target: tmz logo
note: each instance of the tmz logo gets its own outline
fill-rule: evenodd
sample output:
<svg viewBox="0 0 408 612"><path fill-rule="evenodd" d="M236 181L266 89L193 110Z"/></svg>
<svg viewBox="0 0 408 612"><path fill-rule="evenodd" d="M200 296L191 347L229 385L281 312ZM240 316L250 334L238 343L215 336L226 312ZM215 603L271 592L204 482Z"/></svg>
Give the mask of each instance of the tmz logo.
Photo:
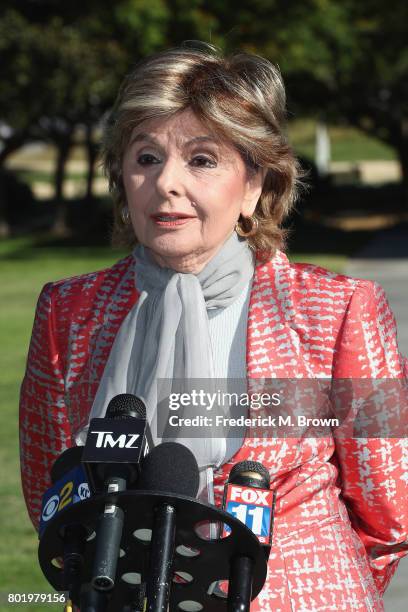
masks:
<svg viewBox="0 0 408 612"><path fill-rule="evenodd" d="M115 438L113 436L114 431L92 431L89 433L97 435L96 442L96 448L112 448L116 447L121 448L135 449L139 448L139 444L136 444L140 437L140 434L121 434Z"/></svg>

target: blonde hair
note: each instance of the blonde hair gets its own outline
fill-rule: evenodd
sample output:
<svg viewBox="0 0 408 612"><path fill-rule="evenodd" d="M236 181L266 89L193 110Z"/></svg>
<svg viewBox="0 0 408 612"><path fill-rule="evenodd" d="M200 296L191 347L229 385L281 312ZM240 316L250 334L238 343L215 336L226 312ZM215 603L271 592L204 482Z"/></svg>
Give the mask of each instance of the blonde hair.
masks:
<svg viewBox="0 0 408 612"><path fill-rule="evenodd" d="M122 177L122 160L134 127L146 120L161 117L169 117L188 108L192 110L198 119L218 137L234 145L242 156L250 171L255 172L261 167L267 169L262 191L254 213L257 220L256 231L248 239L249 245L267 259L284 246L285 230L280 226L294 204L300 177L299 165L285 136L286 100L284 86L279 69L266 59L253 54L237 53L224 57L219 49L207 43L192 41L196 47L187 44L159 52L140 61L122 83L116 101L105 125L102 142L102 165L109 182L109 188L114 200L114 223L112 240L114 244L131 247L137 242L132 227L122 221L122 211L127 202ZM245 228L246 221L240 217L240 226Z"/></svg>

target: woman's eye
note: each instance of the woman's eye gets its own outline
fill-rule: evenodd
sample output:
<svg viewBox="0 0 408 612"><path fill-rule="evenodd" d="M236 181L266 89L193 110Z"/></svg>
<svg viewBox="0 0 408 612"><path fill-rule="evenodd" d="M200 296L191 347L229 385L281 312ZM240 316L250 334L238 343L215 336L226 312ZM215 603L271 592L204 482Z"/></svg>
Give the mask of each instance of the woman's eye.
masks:
<svg viewBox="0 0 408 612"><path fill-rule="evenodd" d="M150 154L143 154L139 156L138 156L137 160L139 164L143 166L145 165L149 165L152 163L158 163L160 160L157 159L154 155ZM152 160L157 160L155 161Z"/></svg>
<svg viewBox="0 0 408 612"><path fill-rule="evenodd" d="M214 159L208 157L203 155L197 155L192 159L191 164L196 167L215 167L216 163ZM146 153L138 156L137 161L139 165L144 166L161 163L161 160L152 154Z"/></svg>
<svg viewBox="0 0 408 612"><path fill-rule="evenodd" d="M193 158L192 163L195 166L216 167L216 163L215 160L208 157L202 155L198 155Z"/></svg>

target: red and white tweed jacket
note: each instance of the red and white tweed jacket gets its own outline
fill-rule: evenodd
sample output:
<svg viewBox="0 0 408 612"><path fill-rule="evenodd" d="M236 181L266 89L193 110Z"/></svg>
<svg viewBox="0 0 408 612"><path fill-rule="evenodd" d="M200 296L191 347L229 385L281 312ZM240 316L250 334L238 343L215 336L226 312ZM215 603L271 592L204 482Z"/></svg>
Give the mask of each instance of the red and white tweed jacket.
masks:
<svg viewBox="0 0 408 612"><path fill-rule="evenodd" d="M251 607L253 611L383 610L382 595L401 558L408 550L407 468L403 469L404 439L347 439L321 438L294 438L246 439L237 454L216 473L216 494L219 503L223 485L233 464L247 458L261 461L271 472L271 487L278 491L273 545L268 566L268 578L263 590ZM250 299L247 335L247 378L401 378L407 375L405 362L398 352L395 322L382 289L374 283L345 277L309 264L290 264L283 253L279 252L269 263L257 265ZM33 525L38 525L42 494L50 484L49 475L52 463L62 451L73 444L72 434L85 424L113 341L122 321L138 297L135 287L132 260L130 256L106 270L47 284L39 297L20 404L21 460L23 491Z"/></svg>

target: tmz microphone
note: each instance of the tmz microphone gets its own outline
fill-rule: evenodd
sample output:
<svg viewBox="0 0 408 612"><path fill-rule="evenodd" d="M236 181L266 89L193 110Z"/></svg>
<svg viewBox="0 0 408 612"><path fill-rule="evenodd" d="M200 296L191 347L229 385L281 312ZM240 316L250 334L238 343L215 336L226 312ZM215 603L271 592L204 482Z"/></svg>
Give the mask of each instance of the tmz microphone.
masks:
<svg viewBox="0 0 408 612"><path fill-rule="evenodd" d="M135 483L140 473L140 462L153 446L150 429L146 420L146 407L141 399L131 394L119 394L113 398L108 405L105 418L96 418L91 420L85 445L82 460L86 470L92 493L106 492L106 480L108 473L117 476L121 473L129 487Z"/></svg>
<svg viewBox="0 0 408 612"><path fill-rule="evenodd" d="M68 448L55 462L51 470L51 478L53 485L44 495L40 522L39 535L41 537L49 520L55 516L62 510L89 497L90 493L88 483L81 462L83 447L75 447ZM65 524L61 535L63 542L63 566L64 590L68 591L71 600L78 598L82 580L83 560L86 539L89 534L86 528L79 523Z"/></svg>
<svg viewBox="0 0 408 612"><path fill-rule="evenodd" d="M110 402L104 419L93 419L90 424L88 435L83 456L84 461L91 479L93 489L97 491L101 489L108 494L123 491L135 484L139 475L141 459L148 450L150 433L146 420L146 409L142 400L130 394L122 394L114 397ZM98 520L96 532L96 546L91 584L98 591L111 591L115 583L116 570L124 522L124 511L114 503L107 503Z"/></svg>
<svg viewBox="0 0 408 612"><path fill-rule="evenodd" d="M272 540L273 517L275 502L275 492L270 490L270 478L268 470L259 462L249 461L244 461L236 464L232 469L224 491L223 507L225 511L242 521L257 537L264 547L266 557L269 557ZM250 610L253 562L250 558L243 556L237 556L232 562L228 594L228 612L245 612ZM231 530L224 524L223 537L227 536Z"/></svg>

